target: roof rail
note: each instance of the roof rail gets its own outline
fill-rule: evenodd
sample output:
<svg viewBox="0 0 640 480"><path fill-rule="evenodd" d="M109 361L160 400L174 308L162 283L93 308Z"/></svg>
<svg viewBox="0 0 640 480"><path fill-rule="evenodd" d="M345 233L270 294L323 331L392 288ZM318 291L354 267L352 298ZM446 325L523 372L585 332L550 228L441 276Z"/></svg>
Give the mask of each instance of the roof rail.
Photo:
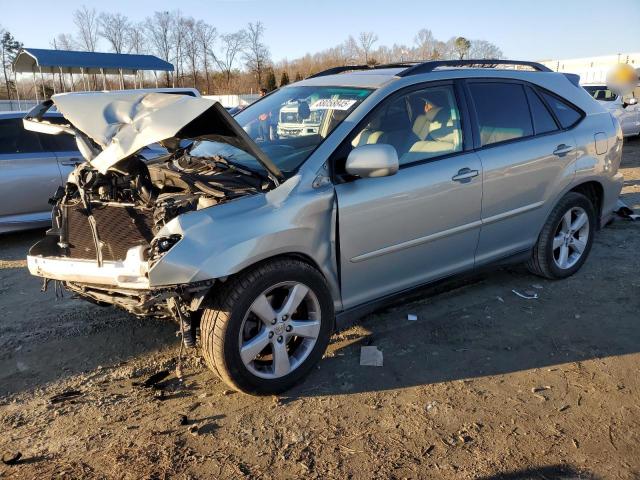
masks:
<svg viewBox="0 0 640 480"><path fill-rule="evenodd" d="M481 66L491 68L497 65L505 65L526 66L530 67L539 72L552 72L552 70L542 64L535 62L512 60L486 59L469 59L465 60L443 60L423 62L406 69L398 74L399 77L406 77L406 76L431 72L439 67L448 66L452 67L471 66Z"/></svg>
<svg viewBox="0 0 640 480"><path fill-rule="evenodd" d="M397 62L386 64L364 65L354 65L340 66L327 69L314 74L308 77L306 77L307 79L336 74L342 73L348 71L368 70L388 68L406 68L414 66L421 62L409 61L407 62Z"/></svg>

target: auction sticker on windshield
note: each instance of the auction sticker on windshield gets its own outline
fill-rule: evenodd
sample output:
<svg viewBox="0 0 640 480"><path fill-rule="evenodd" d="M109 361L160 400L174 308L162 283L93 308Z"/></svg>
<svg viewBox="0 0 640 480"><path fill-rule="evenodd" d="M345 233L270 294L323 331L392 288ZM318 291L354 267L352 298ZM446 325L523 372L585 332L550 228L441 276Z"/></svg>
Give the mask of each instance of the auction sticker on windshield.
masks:
<svg viewBox="0 0 640 480"><path fill-rule="evenodd" d="M322 110L348 110L358 101L354 99L320 99L315 102L311 105L311 109Z"/></svg>

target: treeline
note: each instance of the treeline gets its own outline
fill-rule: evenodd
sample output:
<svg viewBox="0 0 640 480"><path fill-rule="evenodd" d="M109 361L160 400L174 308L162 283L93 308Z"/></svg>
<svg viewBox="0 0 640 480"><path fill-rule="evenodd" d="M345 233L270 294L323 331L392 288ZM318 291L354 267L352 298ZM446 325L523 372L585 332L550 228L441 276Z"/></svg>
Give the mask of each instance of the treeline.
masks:
<svg viewBox="0 0 640 480"><path fill-rule="evenodd" d="M68 50L95 51L109 51L117 53L153 54L174 65L176 71L163 74L161 84L168 86L196 87L205 94L249 93L263 87L270 90L330 67L354 64L381 64L431 59L502 58L502 50L488 41L453 37L447 41L437 40L429 29L423 29L417 32L411 45L380 46L375 32L362 32L357 37L350 36L341 44L317 53L290 60L273 61L270 48L264 41L265 26L259 21L248 23L246 27L237 31L224 31L200 19L185 15L178 10L156 12L141 21L135 21L120 13L99 12L85 6L72 13L75 31L57 34L51 41L51 48ZM2 59L6 71L21 44L6 31L3 36ZM11 77L5 73L5 94L9 94L12 87ZM52 76L48 82L60 82L61 89L69 80ZM110 79L110 88L118 88L119 79ZM147 75L145 87L156 81Z"/></svg>

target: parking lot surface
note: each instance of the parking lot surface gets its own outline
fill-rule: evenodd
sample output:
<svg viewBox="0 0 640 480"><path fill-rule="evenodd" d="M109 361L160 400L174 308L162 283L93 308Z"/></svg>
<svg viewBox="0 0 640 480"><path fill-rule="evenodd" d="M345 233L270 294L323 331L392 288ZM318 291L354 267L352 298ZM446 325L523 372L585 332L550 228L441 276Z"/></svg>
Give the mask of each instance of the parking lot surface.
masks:
<svg viewBox="0 0 640 480"><path fill-rule="evenodd" d="M359 478L568 478L634 479L640 476L640 223L619 219L599 233L587 264L572 278L555 282L533 277L521 266L498 269L454 283L444 292L425 291L361 320L360 324L335 335L325 359L303 383L281 397L250 397L231 391L203 366L195 351L186 355L181 382L174 374L178 344L173 324L149 319L137 319L112 308L103 308L40 290L41 282L27 273L25 258L28 247L44 234L40 231L0 236L0 442L0 452L8 457L20 451L22 457L16 465L0 464L0 478ZM624 202L640 211L640 139L626 141L622 170L625 176ZM383 367L360 366L360 346L377 346L383 353ZM171 373L152 389L135 384L166 368ZM521 298L512 291L538 294L536 299Z"/></svg>

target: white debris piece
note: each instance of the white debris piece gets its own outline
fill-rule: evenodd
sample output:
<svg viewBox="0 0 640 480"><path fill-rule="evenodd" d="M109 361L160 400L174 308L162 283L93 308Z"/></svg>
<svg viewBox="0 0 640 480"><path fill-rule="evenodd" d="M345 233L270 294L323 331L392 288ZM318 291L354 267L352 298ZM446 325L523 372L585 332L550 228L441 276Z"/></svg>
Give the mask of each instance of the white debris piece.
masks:
<svg viewBox="0 0 640 480"><path fill-rule="evenodd" d="M418 320L418 316L414 314L408 314L407 316L407 320L410 321L416 321Z"/></svg>
<svg viewBox="0 0 640 480"><path fill-rule="evenodd" d="M361 346L360 365L363 366L376 366L380 367L383 366L383 352L379 350L376 346Z"/></svg>
<svg viewBox="0 0 640 480"><path fill-rule="evenodd" d="M521 293L514 289L511 291L516 295L524 299L538 299L538 294L533 292L531 292L532 294L526 294Z"/></svg>

